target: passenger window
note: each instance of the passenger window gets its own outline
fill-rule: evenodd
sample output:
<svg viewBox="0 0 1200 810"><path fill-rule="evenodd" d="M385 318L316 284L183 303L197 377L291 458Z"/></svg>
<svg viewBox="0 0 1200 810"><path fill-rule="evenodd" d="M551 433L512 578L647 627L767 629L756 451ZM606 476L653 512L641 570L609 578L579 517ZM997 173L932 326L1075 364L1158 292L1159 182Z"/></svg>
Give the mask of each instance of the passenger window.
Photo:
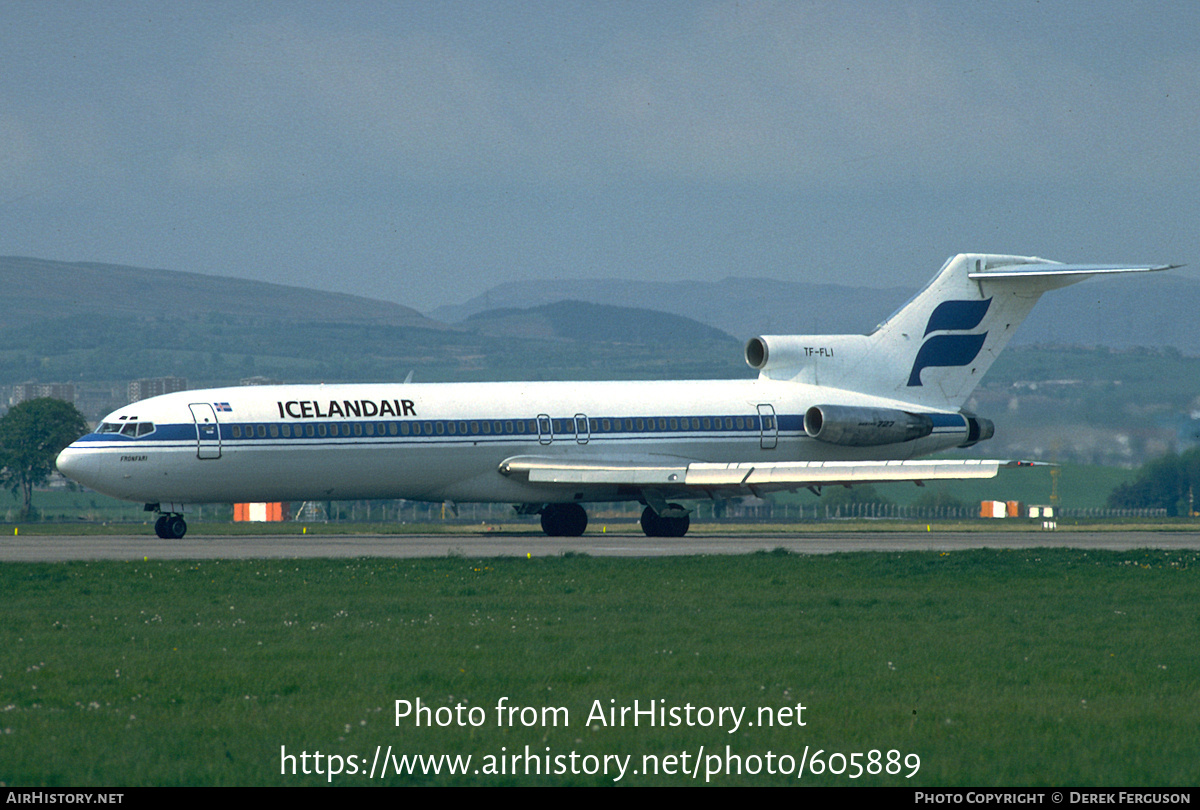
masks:
<svg viewBox="0 0 1200 810"><path fill-rule="evenodd" d="M279 426L275 424L271 424L269 427L269 434L271 438L277 438L279 435Z"/></svg>
<svg viewBox="0 0 1200 810"><path fill-rule="evenodd" d="M256 428L256 433L259 438L266 438L266 428L264 424L259 424Z"/></svg>
<svg viewBox="0 0 1200 810"><path fill-rule="evenodd" d="M735 421L736 427L737 429L741 430L745 428L745 422L743 417L737 417Z"/></svg>
<svg viewBox="0 0 1200 810"><path fill-rule="evenodd" d="M443 435L445 431L445 426L443 422L439 420L435 424L436 433L439 435Z"/></svg>
<svg viewBox="0 0 1200 810"><path fill-rule="evenodd" d="M389 423L389 433L393 436L397 435L398 431L398 427L396 423Z"/></svg>
<svg viewBox="0 0 1200 810"><path fill-rule="evenodd" d="M678 418L671 418L669 421L669 429L673 431L678 429Z"/></svg>
<svg viewBox="0 0 1200 810"><path fill-rule="evenodd" d="M325 437L327 434L327 425L324 423L322 423L317 426L317 432L319 437Z"/></svg>
<svg viewBox="0 0 1200 810"><path fill-rule="evenodd" d="M400 433L405 436L410 435L410 428L409 423L403 422L399 424Z"/></svg>
<svg viewBox="0 0 1200 810"><path fill-rule="evenodd" d="M315 426L310 423L305 426L305 432L308 437L313 437L315 433Z"/></svg>
<svg viewBox="0 0 1200 810"><path fill-rule="evenodd" d="M241 429L239 425L234 425L231 429L232 438L236 439L241 437Z"/></svg>
<svg viewBox="0 0 1200 810"><path fill-rule="evenodd" d="M291 425L286 423L280 426L281 431L283 438L290 438L292 434Z"/></svg>
<svg viewBox="0 0 1200 810"><path fill-rule="evenodd" d="M373 436L375 432L375 427L374 423L366 423L364 426L365 434L368 436Z"/></svg>

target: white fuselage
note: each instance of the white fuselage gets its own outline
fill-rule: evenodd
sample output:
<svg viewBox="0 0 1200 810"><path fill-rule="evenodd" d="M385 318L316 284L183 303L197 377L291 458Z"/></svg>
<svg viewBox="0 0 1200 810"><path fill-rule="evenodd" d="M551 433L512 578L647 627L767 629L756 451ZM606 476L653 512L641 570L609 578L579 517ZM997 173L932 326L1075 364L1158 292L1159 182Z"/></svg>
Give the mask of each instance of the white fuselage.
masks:
<svg viewBox="0 0 1200 810"><path fill-rule="evenodd" d="M63 473L95 490L121 499L149 503L189 503L398 498L433 501L533 503L563 501L605 501L639 497L624 487L589 485L569 490L504 475L498 470L504 459L530 455L576 461L630 461L773 462L912 458L962 444L968 435L964 416L843 390L761 379L649 382L562 382L265 386L186 391L133 403L106 417L99 428L64 450L58 462ZM823 404L893 408L932 414L936 421L932 435L883 447L847 447L816 441L804 433L803 418L808 407Z"/></svg>

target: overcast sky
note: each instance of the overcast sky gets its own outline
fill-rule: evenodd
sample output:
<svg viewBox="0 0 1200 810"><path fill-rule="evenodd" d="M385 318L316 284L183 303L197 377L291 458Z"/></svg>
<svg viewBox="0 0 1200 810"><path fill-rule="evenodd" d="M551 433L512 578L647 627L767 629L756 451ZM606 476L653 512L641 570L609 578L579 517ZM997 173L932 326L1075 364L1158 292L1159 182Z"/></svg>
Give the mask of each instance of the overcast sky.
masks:
<svg viewBox="0 0 1200 810"><path fill-rule="evenodd" d="M0 2L0 254L136 265L236 276L385 298L422 309L462 301L501 281L536 278L718 279L735 276L890 286L921 284L955 251L1012 252L1068 261L1187 262L1186 274L1200 278L1200 3L1007 2L987 3L421 2Z"/></svg>

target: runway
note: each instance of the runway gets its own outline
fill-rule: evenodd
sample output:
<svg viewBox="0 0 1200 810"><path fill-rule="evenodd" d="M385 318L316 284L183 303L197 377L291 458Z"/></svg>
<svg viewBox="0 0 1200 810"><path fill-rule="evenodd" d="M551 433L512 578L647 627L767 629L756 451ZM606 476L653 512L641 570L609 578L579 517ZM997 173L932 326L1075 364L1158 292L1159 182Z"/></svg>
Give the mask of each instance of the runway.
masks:
<svg viewBox="0 0 1200 810"><path fill-rule="evenodd" d="M570 553L615 557L644 557L744 554L781 548L800 554L876 551L952 551L980 548L1033 548L1044 547L1123 550L1140 548L1200 550L1200 532L1167 531L891 532L822 532L789 534L762 532L707 534L699 533L680 539L647 538L639 533L588 534L579 538L550 538L538 533L521 534L299 535L188 536L182 540L162 540L150 534L102 536L26 535L0 538L0 562L41 562L111 560L345 558L494 557L557 556Z"/></svg>

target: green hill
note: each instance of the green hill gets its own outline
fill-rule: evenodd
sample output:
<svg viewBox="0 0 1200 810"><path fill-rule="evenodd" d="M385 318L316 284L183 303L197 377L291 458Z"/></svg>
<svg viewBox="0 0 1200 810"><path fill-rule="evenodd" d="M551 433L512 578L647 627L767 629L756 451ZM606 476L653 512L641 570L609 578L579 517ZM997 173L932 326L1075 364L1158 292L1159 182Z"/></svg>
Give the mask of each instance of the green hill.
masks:
<svg viewBox="0 0 1200 810"><path fill-rule="evenodd" d="M705 341L728 342L736 354L740 342L728 334L689 318L646 309L622 307L566 300L524 309L508 308L487 311L470 316L461 325L465 328L490 336L534 337L593 342L634 343L656 343L680 341Z"/></svg>
<svg viewBox="0 0 1200 810"><path fill-rule="evenodd" d="M398 304L356 296L234 278L176 271L91 263L70 263L22 257L0 257L0 289L4 306L0 307L0 330L75 319L90 321L96 318L192 320L215 314L226 320L297 322L355 322L440 330L448 328L410 308Z"/></svg>

